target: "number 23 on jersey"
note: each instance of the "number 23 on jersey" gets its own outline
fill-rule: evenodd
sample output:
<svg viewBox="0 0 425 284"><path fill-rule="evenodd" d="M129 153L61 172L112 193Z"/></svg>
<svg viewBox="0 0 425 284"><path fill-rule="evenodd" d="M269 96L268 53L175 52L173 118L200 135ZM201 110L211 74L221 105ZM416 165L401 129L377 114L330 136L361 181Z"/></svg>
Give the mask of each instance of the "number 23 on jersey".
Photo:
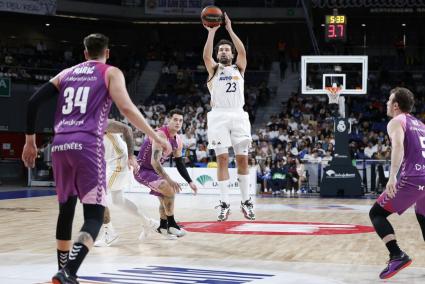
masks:
<svg viewBox="0 0 425 284"><path fill-rule="evenodd" d="M231 93L236 92L237 88L236 86L236 82L229 82L227 83L226 84L226 88L227 86L226 93Z"/></svg>

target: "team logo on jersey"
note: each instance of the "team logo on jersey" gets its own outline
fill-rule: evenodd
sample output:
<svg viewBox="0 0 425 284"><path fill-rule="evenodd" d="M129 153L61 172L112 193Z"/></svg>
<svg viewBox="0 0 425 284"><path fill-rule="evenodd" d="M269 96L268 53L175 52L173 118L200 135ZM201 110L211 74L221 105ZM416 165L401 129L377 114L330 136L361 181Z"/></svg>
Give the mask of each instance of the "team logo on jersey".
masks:
<svg viewBox="0 0 425 284"><path fill-rule="evenodd" d="M235 80L239 80L239 77L237 76L233 76L232 79Z"/></svg>
<svg viewBox="0 0 425 284"><path fill-rule="evenodd" d="M374 232L374 228L370 226L357 225L353 224L319 223L305 222L284 222L262 221L229 221L225 222L181 222L181 223L185 230L192 232L212 233L233 234L262 235L325 235L348 234L354 234Z"/></svg>
<svg viewBox="0 0 425 284"><path fill-rule="evenodd" d="M224 77L220 77L219 80L220 81L227 81L232 80L232 76L222 76Z"/></svg>
<svg viewBox="0 0 425 284"><path fill-rule="evenodd" d="M425 187L425 186L422 186L420 184L418 190L423 191Z"/></svg>

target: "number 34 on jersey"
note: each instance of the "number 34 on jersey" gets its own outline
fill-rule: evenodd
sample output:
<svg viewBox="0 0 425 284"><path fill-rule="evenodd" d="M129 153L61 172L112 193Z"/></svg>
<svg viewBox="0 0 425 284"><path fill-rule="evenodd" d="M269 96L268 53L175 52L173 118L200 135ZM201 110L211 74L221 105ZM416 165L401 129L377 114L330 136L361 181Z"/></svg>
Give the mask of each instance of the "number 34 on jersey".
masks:
<svg viewBox="0 0 425 284"><path fill-rule="evenodd" d="M89 91L90 91L90 87L78 87L76 91L75 88L71 87L67 87L64 91L64 96L65 102L62 108L62 113L65 115L70 114L73 110L73 109L78 107L81 114L82 114L86 113L86 109Z"/></svg>

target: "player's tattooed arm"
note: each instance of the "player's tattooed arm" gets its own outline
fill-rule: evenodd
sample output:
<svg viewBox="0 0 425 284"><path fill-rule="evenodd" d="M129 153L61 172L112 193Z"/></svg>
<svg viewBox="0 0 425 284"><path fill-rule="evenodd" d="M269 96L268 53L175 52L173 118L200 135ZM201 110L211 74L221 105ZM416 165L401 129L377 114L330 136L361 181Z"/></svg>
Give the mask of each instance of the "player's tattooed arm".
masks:
<svg viewBox="0 0 425 284"><path fill-rule="evenodd" d="M162 177L166 179L168 179L168 175L167 174L162 166L160 161L162 156L162 149L153 149L152 154L152 165L155 171Z"/></svg>
<svg viewBox="0 0 425 284"><path fill-rule="evenodd" d="M129 156L133 154L135 144L134 146L133 132L130 126L129 126L125 124L114 120L108 119L108 125L106 131L106 132L113 133L122 133L127 146Z"/></svg>
<svg viewBox="0 0 425 284"><path fill-rule="evenodd" d="M168 174L167 174L162 166L161 162L161 158L163 153L163 150L161 146L155 142L153 142L152 149L151 163L153 168L157 173L159 175L165 179L176 193L180 192L181 188L179 184L170 178ZM165 135L161 134L157 134L162 138L165 138Z"/></svg>
<svg viewBox="0 0 425 284"><path fill-rule="evenodd" d="M152 143L152 151L151 162L152 166L157 173L159 175L165 179L167 180L171 179L169 177L162 166L161 161L161 160L163 153L163 148L159 144L154 141ZM166 137L162 133L158 133L158 136L164 138Z"/></svg>

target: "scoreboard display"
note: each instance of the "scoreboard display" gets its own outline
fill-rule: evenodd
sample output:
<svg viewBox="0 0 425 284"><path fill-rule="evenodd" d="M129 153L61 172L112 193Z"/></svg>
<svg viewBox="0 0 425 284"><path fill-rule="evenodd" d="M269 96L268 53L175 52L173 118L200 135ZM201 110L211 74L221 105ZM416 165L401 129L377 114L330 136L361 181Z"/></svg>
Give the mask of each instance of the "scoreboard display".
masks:
<svg viewBox="0 0 425 284"><path fill-rule="evenodd" d="M347 19L345 15L326 15L325 18L325 40L326 42L337 41L341 41L345 42L346 40L346 33Z"/></svg>

